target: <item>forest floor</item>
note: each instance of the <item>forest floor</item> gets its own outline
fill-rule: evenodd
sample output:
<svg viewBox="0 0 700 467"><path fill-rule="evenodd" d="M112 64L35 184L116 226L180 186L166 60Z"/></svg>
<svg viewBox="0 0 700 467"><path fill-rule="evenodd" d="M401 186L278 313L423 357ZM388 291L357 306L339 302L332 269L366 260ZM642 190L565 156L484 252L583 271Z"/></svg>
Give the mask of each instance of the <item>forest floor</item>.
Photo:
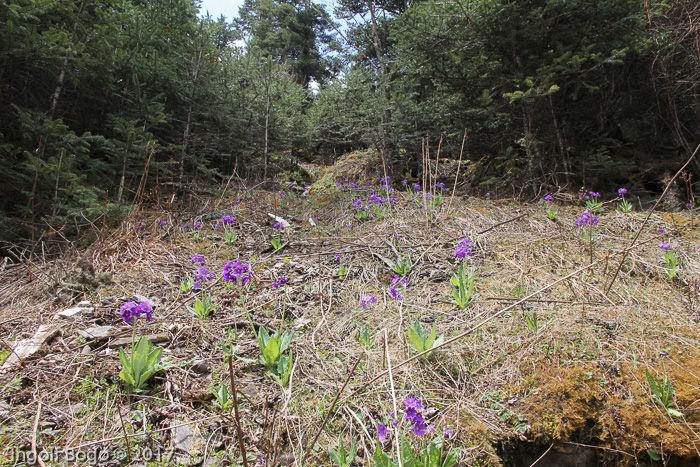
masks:
<svg viewBox="0 0 700 467"><path fill-rule="evenodd" d="M95 225L95 241L84 249L68 248L61 254L22 263L6 260L0 271L0 362L0 465L24 465L35 456L50 465L88 465L93 458L100 465L243 465L236 427L239 419L249 465L336 465L334 450L356 443L355 465L380 465L402 445L405 465L429 450L442 449L442 459L419 465L450 465L449 451L458 465L697 465L700 460L700 301L698 295L700 230L692 212L617 211L618 200L603 203L596 226L580 227L575 224L586 208L576 194L554 193L554 201L522 204L510 199L479 199L421 180L392 180L389 194L374 172L352 169L352 156L331 168L305 167L315 177L308 187L291 186L287 180L256 187L225 185L215 194L193 194L134 209L109 231ZM130 301L151 303L153 320L136 319L136 338L146 334L162 352L160 368L142 391L130 391L120 379L120 349L131 352L132 326L124 322L119 309ZM258 338L264 329L294 333L288 350L280 356L268 349L267 358L283 364L263 366ZM462 263L474 282L470 298L467 273L461 298L474 300L462 308L455 303L453 277ZM251 278L242 286L222 279L228 261L250 266ZM208 317L199 317L189 310L208 296L214 309ZM213 278L201 277L199 290L186 290L203 262ZM232 411L229 354L232 362L239 412ZM416 346L430 347L433 328L438 349L418 357ZM679 258L675 278L666 256L665 246ZM432 186L430 199L412 189L415 183ZM556 220L548 219L547 208L557 209ZM224 216L236 217L232 224L221 223Z"/></svg>

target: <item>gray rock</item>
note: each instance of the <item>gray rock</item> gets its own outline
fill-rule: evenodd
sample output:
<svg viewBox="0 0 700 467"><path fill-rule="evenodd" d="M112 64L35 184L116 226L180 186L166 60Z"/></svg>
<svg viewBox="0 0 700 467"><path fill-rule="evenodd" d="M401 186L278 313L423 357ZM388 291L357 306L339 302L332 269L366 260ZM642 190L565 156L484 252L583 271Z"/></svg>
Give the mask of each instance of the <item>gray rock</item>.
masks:
<svg viewBox="0 0 700 467"><path fill-rule="evenodd" d="M77 331L79 335L89 340L96 340L108 338L114 326L95 326L84 330Z"/></svg>
<svg viewBox="0 0 700 467"><path fill-rule="evenodd" d="M92 315L95 309L89 301L81 301L77 306L64 310L60 312L55 315L55 319L76 319L83 315Z"/></svg>
<svg viewBox="0 0 700 467"><path fill-rule="evenodd" d="M173 447L177 450L185 452L193 456L197 456L202 453L205 445L205 440L201 435L198 428L195 424L181 425L187 421L175 419L171 421Z"/></svg>

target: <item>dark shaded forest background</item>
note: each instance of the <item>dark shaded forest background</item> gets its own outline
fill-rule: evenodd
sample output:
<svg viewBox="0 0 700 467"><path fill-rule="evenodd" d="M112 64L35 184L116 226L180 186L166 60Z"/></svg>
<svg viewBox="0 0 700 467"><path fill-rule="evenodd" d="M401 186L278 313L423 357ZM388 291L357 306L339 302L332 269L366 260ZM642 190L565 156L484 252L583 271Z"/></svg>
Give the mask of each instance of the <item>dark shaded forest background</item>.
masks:
<svg viewBox="0 0 700 467"><path fill-rule="evenodd" d="M0 5L0 240L12 243L41 231L75 231L74 225L104 216L142 199L152 187L226 181L233 174L240 179L261 180L271 175L271 157L290 152L292 159L327 163L351 150L371 149L383 154L393 172L419 174L425 141L435 150L442 139L440 157L459 158L466 129L465 158L474 162L473 186L520 186L519 194L533 197L541 186L587 187L609 193L623 185L640 193L658 191L664 172L674 172L700 142L700 7L695 0L648 1L524 0L341 0L335 9L308 1L247 0L235 21L198 16L198 4L192 0L1 0Z"/></svg>

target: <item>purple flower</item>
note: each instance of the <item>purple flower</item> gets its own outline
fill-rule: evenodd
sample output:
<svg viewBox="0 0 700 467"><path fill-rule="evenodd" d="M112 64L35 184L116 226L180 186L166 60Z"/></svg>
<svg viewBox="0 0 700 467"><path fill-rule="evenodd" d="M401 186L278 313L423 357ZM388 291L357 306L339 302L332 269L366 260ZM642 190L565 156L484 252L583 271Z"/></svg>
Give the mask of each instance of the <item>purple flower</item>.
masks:
<svg viewBox="0 0 700 467"><path fill-rule="evenodd" d="M361 300L360 306L364 309L367 305L369 303L378 304L377 299L375 296L369 295L365 295Z"/></svg>
<svg viewBox="0 0 700 467"><path fill-rule="evenodd" d="M131 324L134 318L139 318L144 312L149 323L152 319L152 313L151 315L153 309L149 302L147 301L142 302L137 305L134 301L129 301L123 305L120 309L120 313L126 323Z"/></svg>
<svg viewBox="0 0 700 467"><path fill-rule="evenodd" d="M390 176L386 176L385 178L380 179L379 183L382 184L389 183L389 182L391 178Z"/></svg>
<svg viewBox="0 0 700 467"><path fill-rule="evenodd" d="M439 188L442 191L444 191L445 187L445 184L441 182L434 185L435 188Z"/></svg>
<svg viewBox="0 0 700 467"><path fill-rule="evenodd" d="M406 186L408 181L406 180L408 179L404 179L402 182L402 185L405 186Z"/></svg>
<svg viewBox="0 0 700 467"><path fill-rule="evenodd" d="M362 200L360 198L353 203L353 207L355 208L359 208L362 204Z"/></svg>
<svg viewBox="0 0 700 467"><path fill-rule="evenodd" d="M689 203L685 203L687 204L685 205L687 209L690 209L688 210L692 209L692 204L691 202L687 202Z"/></svg>
<svg viewBox="0 0 700 467"><path fill-rule="evenodd" d="M597 216L592 216L590 212L586 211L579 216L575 223L578 227L583 227L587 225L594 225L598 224L598 220Z"/></svg>
<svg viewBox="0 0 700 467"><path fill-rule="evenodd" d="M335 256L334 257L336 261L340 261L340 257L339 254L335 254Z"/></svg>
<svg viewBox="0 0 700 467"><path fill-rule="evenodd" d="M454 434L454 431L450 429L446 428L444 428L443 431L443 436L448 437Z"/></svg>
<svg viewBox="0 0 700 467"><path fill-rule="evenodd" d="M663 248L667 253L670 249L670 244L667 242L661 242L659 245L659 247Z"/></svg>
<svg viewBox="0 0 700 467"><path fill-rule="evenodd" d="M623 187L618 189L618 195L621 196L625 196L623 195L627 194L627 189Z"/></svg>
<svg viewBox="0 0 700 467"><path fill-rule="evenodd" d="M378 436L381 441L382 441L386 440L389 432L389 429L383 424L379 424L378 431Z"/></svg>
<svg viewBox="0 0 700 467"><path fill-rule="evenodd" d="M276 229L280 230L280 231L284 230L285 227L283 223L279 222L276 222L273 227Z"/></svg>
<svg viewBox="0 0 700 467"><path fill-rule="evenodd" d="M197 230L201 228L201 221L200 223L199 221L195 223L193 227L194 230Z"/></svg>
<svg viewBox="0 0 700 467"><path fill-rule="evenodd" d="M600 197L600 193L598 192L590 191L589 193L591 197L597 198Z"/></svg>
<svg viewBox="0 0 700 467"><path fill-rule="evenodd" d="M467 256L472 256L473 252L472 248L474 248L474 244L468 236L465 237L458 240L458 244L455 249L455 256L458 258L463 259Z"/></svg>
<svg viewBox="0 0 700 467"><path fill-rule="evenodd" d="M164 220L160 222L159 225L162 226L166 225L167 223L168 222Z"/></svg>
<svg viewBox="0 0 700 467"><path fill-rule="evenodd" d="M236 200L234 204L238 205L242 202L240 200Z"/></svg>
<svg viewBox="0 0 700 467"><path fill-rule="evenodd" d="M277 289L278 288L283 285L287 284L288 280L287 278L283 277L282 277L277 281L273 282L273 288Z"/></svg>
<svg viewBox="0 0 700 467"><path fill-rule="evenodd" d="M414 433L418 436L423 436L425 435L428 428L424 420L422 419L417 421L416 421L414 425Z"/></svg>
<svg viewBox="0 0 700 467"><path fill-rule="evenodd" d="M659 234L664 234L665 232L665 230L663 229L659 229Z"/></svg>
<svg viewBox="0 0 700 467"><path fill-rule="evenodd" d="M194 265L198 262L201 266L205 266L206 264L203 255L196 254L191 257L191 264Z"/></svg>
<svg viewBox="0 0 700 467"><path fill-rule="evenodd" d="M223 281L230 282L236 285L240 283L240 285L244 285L252 278L249 265L242 265L240 261L233 263L232 261L228 261L224 268L223 275Z"/></svg>
<svg viewBox="0 0 700 467"><path fill-rule="evenodd" d="M217 222L214 227L216 231L220 230L220 226Z"/></svg>
<svg viewBox="0 0 700 467"><path fill-rule="evenodd" d="M421 186L418 184L414 184L414 188L413 186L415 192L421 191Z"/></svg>
<svg viewBox="0 0 700 467"><path fill-rule="evenodd" d="M358 185L357 184L353 184L352 183L351 188L358 188Z"/></svg>
<svg viewBox="0 0 700 467"><path fill-rule="evenodd" d="M547 201L552 202L554 200L552 196L552 195L547 194L549 195L545 196L544 200Z"/></svg>
<svg viewBox="0 0 700 467"><path fill-rule="evenodd" d="M224 215L221 220L223 224L233 224L236 220L236 218L232 216L228 215Z"/></svg>
<svg viewBox="0 0 700 467"><path fill-rule="evenodd" d="M195 280L200 281L206 281L212 279L213 275L208 269L203 266L200 266L197 270L197 271L194 275Z"/></svg>
<svg viewBox="0 0 700 467"><path fill-rule="evenodd" d="M422 404L422 400L421 399L413 398L406 398L404 401L404 405L408 408L412 408L418 410L416 411L421 411L425 408Z"/></svg>

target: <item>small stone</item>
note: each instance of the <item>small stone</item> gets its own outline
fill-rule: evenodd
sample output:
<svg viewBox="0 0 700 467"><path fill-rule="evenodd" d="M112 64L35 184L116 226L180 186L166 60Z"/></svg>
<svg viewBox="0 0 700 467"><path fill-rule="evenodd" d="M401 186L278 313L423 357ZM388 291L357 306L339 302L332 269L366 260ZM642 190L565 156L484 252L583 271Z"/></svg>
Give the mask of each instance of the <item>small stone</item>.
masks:
<svg viewBox="0 0 700 467"><path fill-rule="evenodd" d="M90 346L86 345L82 347L81 354L84 355L89 355L91 352Z"/></svg>
<svg viewBox="0 0 700 467"><path fill-rule="evenodd" d="M95 326L88 329L78 331L79 335L87 339L92 339L96 340L108 338L114 326Z"/></svg>
<svg viewBox="0 0 700 467"><path fill-rule="evenodd" d="M94 312L94 308L89 301L82 301L75 307L69 308L58 313L54 316L56 320L60 318L67 319L72 319L77 318L81 315L90 315Z"/></svg>
<svg viewBox="0 0 700 467"><path fill-rule="evenodd" d="M194 363L190 369L194 372L201 375L211 373L211 367L209 363L205 361L199 361Z"/></svg>
<svg viewBox="0 0 700 467"><path fill-rule="evenodd" d="M194 456L200 455L204 448L205 440L199 433L199 430L195 424L181 425L187 421L179 420L171 420L172 432L172 437L173 445L176 450L180 450Z"/></svg>

